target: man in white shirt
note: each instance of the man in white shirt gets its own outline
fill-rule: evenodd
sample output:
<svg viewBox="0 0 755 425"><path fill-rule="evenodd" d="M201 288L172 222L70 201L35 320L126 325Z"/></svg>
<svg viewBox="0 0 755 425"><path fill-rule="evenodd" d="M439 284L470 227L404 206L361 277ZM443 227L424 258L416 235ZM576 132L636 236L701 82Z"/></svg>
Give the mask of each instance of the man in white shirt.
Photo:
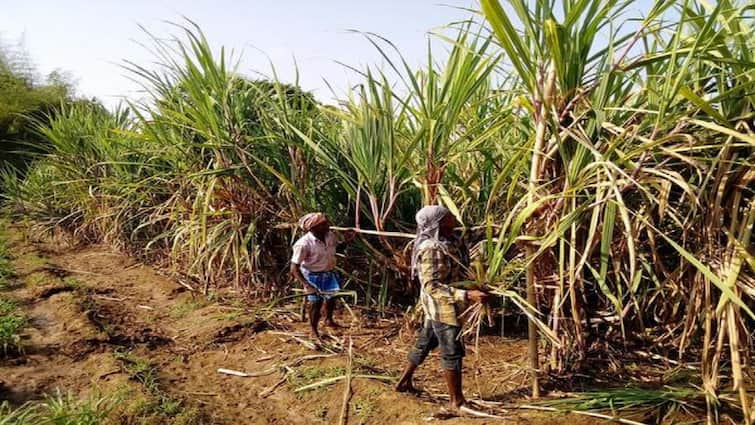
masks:
<svg viewBox="0 0 755 425"><path fill-rule="evenodd" d="M312 336L319 340L318 322L321 316L321 309L324 303L325 317L325 325L331 327L340 327L333 319L335 303L332 292L340 290L340 279L335 271L336 263L336 249L339 243L338 238L330 229L330 224L326 216L321 212L307 214L299 220L299 227L306 233L294 244L290 270L291 275L302 284L307 293L307 299L310 303L309 316ZM344 242L348 242L354 239L354 232L349 232L345 235Z"/></svg>

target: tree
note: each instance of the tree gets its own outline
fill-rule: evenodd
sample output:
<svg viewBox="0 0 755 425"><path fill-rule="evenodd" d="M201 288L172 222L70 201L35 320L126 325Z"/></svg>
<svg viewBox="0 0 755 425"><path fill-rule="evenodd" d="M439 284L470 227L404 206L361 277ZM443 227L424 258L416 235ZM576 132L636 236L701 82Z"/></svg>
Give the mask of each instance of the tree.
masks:
<svg viewBox="0 0 755 425"><path fill-rule="evenodd" d="M0 45L0 168L12 167L23 170L34 153L40 151L45 144L44 140L34 129L34 122L45 122L53 115L62 102L70 100L72 92L72 85L66 75L59 71L54 71L43 79L38 78L34 68L25 51L18 53L7 47Z"/></svg>

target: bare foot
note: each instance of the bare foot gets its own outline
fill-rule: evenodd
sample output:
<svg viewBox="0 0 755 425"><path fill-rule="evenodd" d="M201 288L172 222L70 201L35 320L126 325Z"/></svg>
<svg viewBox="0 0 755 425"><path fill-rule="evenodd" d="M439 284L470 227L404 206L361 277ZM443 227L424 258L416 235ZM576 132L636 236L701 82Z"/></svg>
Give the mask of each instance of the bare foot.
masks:
<svg viewBox="0 0 755 425"><path fill-rule="evenodd" d="M344 327L332 320L326 320L323 324L327 327L337 329L342 328Z"/></svg>
<svg viewBox="0 0 755 425"><path fill-rule="evenodd" d="M322 338L318 332L311 330L309 333L309 338L317 343L321 344L325 342L323 340Z"/></svg>
<svg viewBox="0 0 755 425"><path fill-rule="evenodd" d="M466 408L464 404L458 405L452 404L440 408L434 416L437 419L448 419L458 417L464 418L468 418L477 417L477 415L472 414L468 408Z"/></svg>
<svg viewBox="0 0 755 425"><path fill-rule="evenodd" d="M455 411L451 411L446 407L440 407L436 412L432 414L430 418L432 419L447 420L452 418L459 417L458 416Z"/></svg>
<svg viewBox="0 0 755 425"><path fill-rule="evenodd" d="M396 392L405 392L414 393L418 391L413 387L411 380L400 380L396 385L394 388Z"/></svg>

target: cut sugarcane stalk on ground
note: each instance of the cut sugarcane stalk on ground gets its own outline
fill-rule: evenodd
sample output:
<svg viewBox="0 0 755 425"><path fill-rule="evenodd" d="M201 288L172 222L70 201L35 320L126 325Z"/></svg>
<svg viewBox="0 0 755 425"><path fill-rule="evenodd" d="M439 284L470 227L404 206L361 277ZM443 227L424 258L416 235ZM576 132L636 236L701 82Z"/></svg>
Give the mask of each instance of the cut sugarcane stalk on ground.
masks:
<svg viewBox="0 0 755 425"><path fill-rule="evenodd" d="M250 373L230 369L220 368L216 371L219 373L240 377L258 377L267 376L272 374L276 372L279 368L274 367L264 371L256 372L248 372Z"/></svg>

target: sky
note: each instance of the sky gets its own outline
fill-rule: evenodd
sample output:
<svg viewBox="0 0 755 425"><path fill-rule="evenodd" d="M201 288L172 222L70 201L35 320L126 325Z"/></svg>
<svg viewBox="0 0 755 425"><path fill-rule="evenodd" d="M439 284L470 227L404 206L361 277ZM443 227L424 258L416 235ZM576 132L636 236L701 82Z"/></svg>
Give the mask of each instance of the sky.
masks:
<svg viewBox="0 0 755 425"><path fill-rule="evenodd" d="M360 78L339 62L362 69L367 65L381 64L380 54L360 35L348 30L374 32L394 42L412 65L419 65L426 57L428 34L450 23L466 19L473 14L464 8L478 9L476 0L200 0L189 1L168 0L26 0L0 0L0 45L25 49L41 75L58 69L69 73L75 82L77 95L97 98L112 108L124 95L133 99L141 97L139 87L122 67L125 59L149 67L155 57L141 45L150 41L140 25L161 38L179 31L167 22L183 23L186 17L199 24L211 44L216 48L223 46L243 55L238 71L246 75L257 76L258 71L269 74L271 61L283 81L293 82L295 74L294 57L300 72L299 84L306 90L313 91L321 101L332 102L332 93L323 79L330 82L339 97ZM652 0L637 0L632 6L634 16L648 8Z"/></svg>
<svg viewBox="0 0 755 425"><path fill-rule="evenodd" d="M42 75L57 69L70 73L75 81L78 95L98 98L109 106L115 105L122 96L139 98L138 86L122 67L124 58L141 65L152 63L154 57L139 43L149 43L149 38L140 26L161 37L177 33L177 29L166 22L182 22L185 17L198 23L213 47L223 46L243 55L239 70L248 76L259 72L269 73L271 61L283 80L292 81L295 74L294 57L300 70L300 85L324 100L333 96L322 78L326 78L341 95L350 83L358 82L358 76L338 62L360 67L381 62L379 54L363 37L348 30L376 32L397 44L405 56L417 64L425 57L428 31L469 17L471 12L459 9L474 6L471 0L278 0L215 1L139 0L122 1L108 0L32 0L28 1L0 0L0 39L5 46L23 46Z"/></svg>

